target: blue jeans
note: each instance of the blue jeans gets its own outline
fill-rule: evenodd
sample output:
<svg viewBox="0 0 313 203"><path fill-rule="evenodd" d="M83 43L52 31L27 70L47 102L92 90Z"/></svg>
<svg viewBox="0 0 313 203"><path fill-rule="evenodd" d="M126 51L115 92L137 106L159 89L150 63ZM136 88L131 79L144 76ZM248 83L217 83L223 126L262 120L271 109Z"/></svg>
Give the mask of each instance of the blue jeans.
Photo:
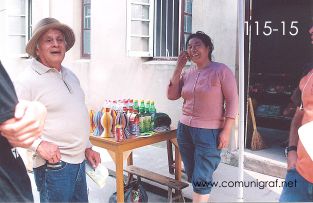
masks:
<svg viewBox="0 0 313 203"><path fill-rule="evenodd" d="M80 164L71 164L61 161L60 165L56 167L51 167L46 164L40 167L34 169L34 175L37 188L40 194L40 202L88 202L87 185L86 181L85 166L85 160Z"/></svg>
<svg viewBox="0 0 313 203"><path fill-rule="evenodd" d="M294 187L287 187L285 183L285 185L279 200L281 202L313 202L313 183L311 183L306 180L298 173L296 169L292 169L287 172L287 174L285 180L288 184L289 181L294 182Z"/></svg>
<svg viewBox="0 0 313 203"><path fill-rule="evenodd" d="M214 172L218 166L221 160L220 154L221 150L217 149L218 143L218 139L221 129L207 129L190 127L179 122L177 130L177 139L179 148L187 175L189 180L191 180L193 184L193 192L200 194L208 194L211 192L212 186L210 183L212 182L212 176Z"/></svg>

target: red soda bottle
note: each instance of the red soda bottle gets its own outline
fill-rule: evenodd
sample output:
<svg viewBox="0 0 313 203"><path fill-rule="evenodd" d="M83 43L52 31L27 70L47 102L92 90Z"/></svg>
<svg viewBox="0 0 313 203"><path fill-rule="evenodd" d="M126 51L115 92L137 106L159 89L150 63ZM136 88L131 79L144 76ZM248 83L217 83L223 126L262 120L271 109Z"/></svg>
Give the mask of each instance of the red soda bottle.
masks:
<svg viewBox="0 0 313 203"><path fill-rule="evenodd" d="M123 133L122 126L119 124L117 124L115 128L116 130L116 134L115 135L117 143L118 142L122 141L123 139Z"/></svg>

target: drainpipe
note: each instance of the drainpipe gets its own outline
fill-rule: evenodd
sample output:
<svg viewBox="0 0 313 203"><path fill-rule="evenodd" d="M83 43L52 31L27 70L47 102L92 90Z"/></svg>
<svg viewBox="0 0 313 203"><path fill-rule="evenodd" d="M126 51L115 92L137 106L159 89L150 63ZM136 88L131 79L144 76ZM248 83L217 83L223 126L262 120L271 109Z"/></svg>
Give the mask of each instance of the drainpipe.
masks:
<svg viewBox="0 0 313 203"><path fill-rule="evenodd" d="M244 5L244 0L238 0L237 6L238 20L237 24L238 29L237 34L238 40L239 72L239 124L238 143L239 147L238 160L238 180L243 182L244 180L244 107L245 103L244 98L245 91L244 90L244 39L244 20L245 20L244 16L245 12ZM244 200L243 187L238 187L238 201L241 202Z"/></svg>

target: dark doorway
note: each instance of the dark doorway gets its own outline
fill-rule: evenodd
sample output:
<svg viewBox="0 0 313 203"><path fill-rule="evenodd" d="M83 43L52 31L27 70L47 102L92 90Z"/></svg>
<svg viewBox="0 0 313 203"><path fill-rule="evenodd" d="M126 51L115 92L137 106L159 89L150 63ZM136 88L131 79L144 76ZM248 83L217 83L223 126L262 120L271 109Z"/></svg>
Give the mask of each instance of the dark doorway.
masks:
<svg viewBox="0 0 313 203"><path fill-rule="evenodd" d="M246 26L250 26L250 33L246 28L245 47L245 71L248 78L246 84L248 96L252 97L257 127L266 128L265 133L261 133L270 144L278 143L282 144L284 140L288 140L288 132L293 114L293 110L289 112L285 109L289 108L291 95L293 91L297 86L305 65L313 61L312 45L308 31L312 25L313 7L313 0L246 0L246 14L248 14ZM267 136L268 129L280 130L280 134L286 134L283 138L273 137L272 135L276 133L272 131L271 136ZM246 141L246 148L250 147L251 138L247 132ZM283 129L287 133L281 133Z"/></svg>

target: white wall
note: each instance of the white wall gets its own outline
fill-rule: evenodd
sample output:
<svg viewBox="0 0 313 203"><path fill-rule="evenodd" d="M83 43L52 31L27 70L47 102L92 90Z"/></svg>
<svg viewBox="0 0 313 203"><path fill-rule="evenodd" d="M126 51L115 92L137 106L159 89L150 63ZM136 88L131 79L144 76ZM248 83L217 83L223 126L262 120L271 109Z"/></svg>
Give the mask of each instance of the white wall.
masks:
<svg viewBox="0 0 313 203"><path fill-rule="evenodd" d="M91 53L92 53L89 82L88 103L90 107L95 109L101 105L105 99L136 98L151 99L156 101L157 110L168 113L171 117L175 126L181 114L182 100L174 101L169 101L166 97L166 91L169 80L175 67L175 62L165 62L162 64L159 62L144 62L144 59L126 56L126 1L97 1L93 0L91 5L92 7L92 14ZM235 70L237 14L236 1L204 0L194 0L193 15L193 31L202 30L211 36L216 47L213 53L215 60L227 64L233 71ZM107 12L102 12L104 7ZM101 13L101 17L97 16Z"/></svg>
<svg viewBox="0 0 313 203"><path fill-rule="evenodd" d="M80 79L83 88L86 94L86 102L89 107L95 110L101 106L105 99L120 99L124 98L145 99L149 99L154 100L158 111L165 112L171 116L174 125L176 125L181 113L182 100L170 101L166 98L166 91L169 80L175 67L175 62L145 62L145 59L136 57L128 57L126 54L126 1L122 0L118 1L114 0L91 0L91 7L92 18L91 25L91 60L86 60L80 59L81 37L81 1L77 0L33 0L33 23L36 24L41 18L50 16L56 18L62 22L67 24L73 28L76 36L76 42L73 48L66 54L66 58L63 64L75 72ZM235 58L236 54L236 26L237 12L236 1L222 0L193 0L193 31L202 30L211 36L213 40L215 48L213 53L215 61L226 63L234 72L236 62ZM13 67L12 70L17 70L24 67L27 62L23 59L14 59L7 63L9 67Z"/></svg>
<svg viewBox="0 0 313 203"><path fill-rule="evenodd" d="M105 99L121 99L125 98L144 99L150 99L155 101L157 110L168 113L173 118L173 125L177 123L181 111L180 107L183 101L169 101L166 97L166 89L173 70L175 66L175 62L169 62L162 65L153 64L144 62L144 59L136 57L127 57L126 52L126 1L117 1L111 0L109 1L92 1L92 20L91 24L92 28L91 39L91 61L88 100L90 107L96 109L101 106ZM106 12L102 11L104 7Z"/></svg>
<svg viewBox="0 0 313 203"><path fill-rule="evenodd" d="M197 12L193 12L193 26L192 30L195 32L199 30L203 31L211 37L213 41L214 47L213 56L213 60L227 64L235 72L236 62L236 49L237 27L237 1L229 0L193 0L193 9Z"/></svg>
<svg viewBox="0 0 313 203"><path fill-rule="evenodd" d="M57 19L63 23L71 27L74 31L76 39L76 41L74 45L71 50L67 53L66 61L71 61L80 59L81 33L81 1L79 0L49 0L50 4L49 8L50 16Z"/></svg>

